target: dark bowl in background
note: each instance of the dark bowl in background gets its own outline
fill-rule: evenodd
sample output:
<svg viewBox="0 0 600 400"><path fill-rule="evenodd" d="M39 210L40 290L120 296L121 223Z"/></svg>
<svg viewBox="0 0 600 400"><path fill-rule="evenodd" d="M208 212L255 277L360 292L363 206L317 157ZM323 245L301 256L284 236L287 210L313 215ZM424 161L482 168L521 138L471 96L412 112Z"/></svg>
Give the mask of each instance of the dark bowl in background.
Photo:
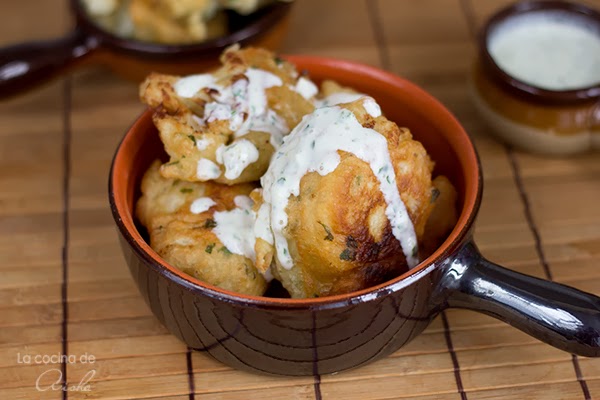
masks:
<svg viewBox="0 0 600 400"><path fill-rule="evenodd" d="M168 45L121 38L101 28L88 16L79 0L70 0L70 6L75 22L75 29L64 37L55 40L25 43L11 46L0 49L0 99L12 96L32 88L74 68L88 64L103 64L119 75L134 81L141 81L152 71L181 75L203 72L219 64L219 56L224 49L236 43L246 46L253 46L276 50L284 39L289 23L289 13L293 4L289 3L277 2L247 16L241 16L233 12L229 13L229 34L195 44L175 45Z"/></svg>

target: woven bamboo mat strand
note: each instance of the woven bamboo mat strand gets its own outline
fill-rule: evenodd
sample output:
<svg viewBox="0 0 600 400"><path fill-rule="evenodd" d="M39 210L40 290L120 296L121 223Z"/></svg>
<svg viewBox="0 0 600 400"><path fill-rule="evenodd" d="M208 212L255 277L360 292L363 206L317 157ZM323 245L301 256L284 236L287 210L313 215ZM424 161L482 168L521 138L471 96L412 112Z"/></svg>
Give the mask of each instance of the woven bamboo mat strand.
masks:
<svg viewBox="0 0 600 400"><path fill-rule="evenodd" d="M106 181L111 157L124 131L143 107L138 103L136 85L123 81L98 68L89 68L24 96L1 104L0 211L0 384L0 398L13 399L152 399L391 399L395 398L438 399L600 399L600 360L572 357L489 317L462 310L448 310L419 337L392 356L356 370L332 375L300 378L271 378L234 371L201 353L191 353L155 320L136 290L122 258L106 201ZM465 78L475 53L475 34L488 15L511 1L501 0L298 0L284 52L321 55L351 59L388 69L421 85L449 107L472 135L482 158L486 188L475 239L486 257L517 271L565 283L600 295L600 216L595 199L600 197L600 165L597 154L568 159L546 159L516 152L493 140L471 106L465 88ZM67 6L38 0L7 3L0 27L1 44L43 37L53 37L70 29ZM61 384L76 385L93 367L81 362L43 365L22 363L23 355L94 355L92 392L36 391L34 382L50 386L57 378L43 373L55 367L63 373ZM600 8L600 0L585 2Z"/></svg>

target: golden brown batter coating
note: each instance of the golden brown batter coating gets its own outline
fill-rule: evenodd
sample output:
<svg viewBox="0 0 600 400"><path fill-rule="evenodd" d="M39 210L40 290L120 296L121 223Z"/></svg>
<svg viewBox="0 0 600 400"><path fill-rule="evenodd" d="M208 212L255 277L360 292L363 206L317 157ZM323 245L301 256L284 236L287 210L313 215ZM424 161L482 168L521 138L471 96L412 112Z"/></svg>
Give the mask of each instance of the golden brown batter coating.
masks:
<svg viewBox="0 0 600 400"><path fill-rule="evenodd" d="M373 173L369 164L347 152L339 151L341 161L334 171L324 176L314 172L306 174L301 180L299 196L291 196L287 208L288 224L284 231L294 263L290 271L275 261L274 274L293 297L318 297L345 293L366 288L381 283L406 271L407 264L399 242L394 236L385 211L387 205L381 192L379 182ZM433 207L433 189L431 178L433 164L422 145L413 139L409 129L399 127L382 116L375 118L368 114L360 100L340 106L352 111L360 123L365 127L374 129L386 138L399 192L414 226L418 241L422 243L426 223ZM272 246L261 239L257 244L257 269L264 270L271 264L273 256Z"/></svg>
<svg viewBox="0 0 600 400"><path fill-rule="evenodd" d="M225 178L225 168L219 164L222 174L214 181L230 185L258 180L267 169L269 160L274 150L269 132L251 130L248 134L239 137L231 130L229 121L218 119L202 125L194 115L202 118L206 104L215 100L216 93L210 89L202 90L189 99L177 95L174 86L180 77L156 74L151 74L140 87L140 96L143 102L155 109L154 120L170 158L169 162L161 167L161 172L165 177L196 181L207 180L197 176L198 159L205 158L213 162L217 161L216 150L221 145L227 145L246 139L254 144L259 154L258 160L248 166L240 176L234 179ZM293 89L299 78L294 66L276 57L273 53L262 49L248 48L241 50L235 46L226 50L221 57L222 67L213 73L216 83L227 88L240 79L247 79L245 74L250 67L269 72L281 79L282 85L269 88L265 90L268 107L284 120L289 132L299 123L303 116L315 110L313 104ZM204 150L195 145L206 140L210 143Z"/></svg>
<svg viewBox="0 0 600 400"><path fill-rule="evenodd" d="M239 195L248 195L255 187L250 184L227 186L211 183L185 182L162 177L159 172L160 161L156 160L149 168L142 181L142 195L137 204L136 214L141 223L148 229L151 247L169 263L182 271L203 281L221 288L243 294L262 295L266 289L267 284L250 259L240 255L231 253L219 240L212 230L215 224L213 216L216 211L223 211L235 208L234 198ZM216 204L206 211L198 214L190 212L190 204L199 197L210 197Z"/></svg>

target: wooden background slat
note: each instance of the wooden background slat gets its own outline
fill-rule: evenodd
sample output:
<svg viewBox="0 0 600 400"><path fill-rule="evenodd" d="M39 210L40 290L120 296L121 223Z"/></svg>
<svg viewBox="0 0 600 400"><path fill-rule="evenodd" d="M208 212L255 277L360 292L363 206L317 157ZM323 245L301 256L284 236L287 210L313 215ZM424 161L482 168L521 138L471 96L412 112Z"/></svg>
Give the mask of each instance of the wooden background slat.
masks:
<svg viewBox="0 0 600 400"><path fill-rule="evenodd" d="M143 108L137 98L137 83L123 81L101 67L89 67L22 96L0 103L0 277L0 399L61 399L60 391L37 392L34 383L52 384L52 375L41 375L52 368L63 368L62 364L19 364L22 355L93 354L96 358L90 392L71 392L71 399L292 399L374 399L413 398L422 400L487 399L600 399L600 359L575 358L544 344L491 317L464 310L450 310L445 313L447 324L438 317L422 335L390 357L355 370L321 377L281 378L259 376L236 371L199 352L191 354L191 370L187 361L187 348L157 322L138 294L122 258L107 203L106 182L114 149L128 126ZM562 282L600 295L600 164L597 153L565 159L552 159L515 152L494 140L472 106L466 90L466 79L476 51L475 36L485 19L512 0L297 0L282 53L310 54L349 59L381 67L412 80L441 100L460 120L474 140L481 157L485 178L485 192L476 232L477 243L487 258L517 271ZM0 45L59 36L70 29L72 24L65 2L22 0L3 4L0 28ZM69 385L74 385L93 368L80 362L64 366ZM585 0L587 4L600 8L600 0Z"/></svg>

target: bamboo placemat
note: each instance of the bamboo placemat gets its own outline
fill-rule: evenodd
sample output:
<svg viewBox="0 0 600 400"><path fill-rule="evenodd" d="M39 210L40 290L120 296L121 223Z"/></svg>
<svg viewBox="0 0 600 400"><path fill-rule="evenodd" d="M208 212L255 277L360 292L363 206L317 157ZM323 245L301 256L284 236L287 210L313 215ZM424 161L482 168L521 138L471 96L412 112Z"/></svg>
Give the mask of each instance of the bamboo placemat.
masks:
<svg viewBox="0 0 600 400"><path fill-rule="evenodd" d="M138 102L136 84L125 82L103 70L90 68L18 98L0 104L0 183L0 399L81 398L106 399L158 398L163 399L389 399L393 398L440 399L600 399L600 359L577 358L549 347L496 320L472 312L452 310L441 316L416 340L392 356L359 369L328 376L300 378L273 378L237 372L199 353L190 353L154 319L134 286L120 252L106 194L109 163L122 134L143 107ZM597 153L568 159L545 159L516 152L491 139L468 99L464 82L474 54L474 35L484 19L509 1L487 0L297 0L284 53L316 54L356 60L388 69L415 82L436 96L455 113L473 137L481 155L485 176L485 194L475 237L485 256L518 271L566 283L600 295L600 161ZM71 23L65 3L38 0L3 2L0 18L0 42L4 45L22 40L56 36L67 31ZM89 392L36 391L36 380L45 388L66 378L68 385L77 385L90 370L95 370ZM60 353L77 358L66 363L37 364L34 355L49 357ZM587 2L600 8L600 0Z"/></svg>

